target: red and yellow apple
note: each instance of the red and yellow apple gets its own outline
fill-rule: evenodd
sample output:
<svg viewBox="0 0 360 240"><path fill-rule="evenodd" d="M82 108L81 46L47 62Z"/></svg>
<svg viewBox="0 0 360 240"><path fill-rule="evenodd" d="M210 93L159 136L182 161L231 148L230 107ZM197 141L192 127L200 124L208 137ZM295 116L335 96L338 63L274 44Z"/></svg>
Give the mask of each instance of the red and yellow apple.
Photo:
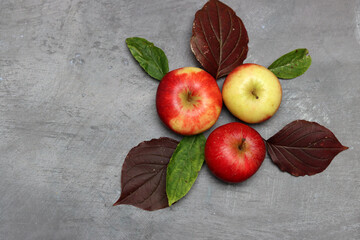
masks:
<svg viewBox="0 0 360 240"><path fill-rule="evenodd" d="M245 180L252 176L260 167L265 157L266 150L264 141L257 131L247 125L237 122L233 122L221 126L215 129L209 136L205 145L205 158L207 166L214 175L223 181L237 183Z"/></svg>
<svg viewBox="0 0 360 240"><path fill-rule="evenodd" d="M161 81L158 87L156 97L156 105L158 114L163 123L175 132L184 135L195 135L205 131L212 127L217 120L220 114L222 106L222 98L220 90L215 79L208 73L201 69L193 67L186 67L174 70L166 74Z"/></svg>
<svg viewBox="0 0 360 240"><path fill-rule="evenodd" d="M272 117L278 109L280 105L282 97L282 89L279 80L271 71L264 67L256 64L243 64L234 69L226 78L222 90L222 94L224 103L230 112L235 116L241 120L248 123L257 123L262 122Z"/></svg>

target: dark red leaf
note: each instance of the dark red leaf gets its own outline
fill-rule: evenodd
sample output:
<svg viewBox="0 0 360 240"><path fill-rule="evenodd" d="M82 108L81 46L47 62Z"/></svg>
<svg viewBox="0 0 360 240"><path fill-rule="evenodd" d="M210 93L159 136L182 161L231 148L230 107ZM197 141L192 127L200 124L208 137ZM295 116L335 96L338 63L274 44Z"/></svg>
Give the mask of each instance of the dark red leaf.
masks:
<svg viewBox="0 0 360 240"><path fill-rule="evenodd" d="M290 123L269 139L266 141L268 152L273 162L283 171L285 171L295 176L313 175L321 172L325 170L337 154L349 148L342 145L330 130L314 122L310 122L303 120L298 120Z"/></svg>
<svg viewBox="0 0 360 240"><path fill-rule="evenodd" d="M205 4L201 10L197 11L193 24L192 32L192 36L190 41L191 49L197 59L205 69L207 71L217 79L228 74L236 67L242 64L246 58L248 50L248 34L242 21L230 7L217 0L210 0Z"/></svg>
<svg viewBox="0 0 360 240"><path fill-rule="evenodd" d="M172 155L178 145L178 141L164 137L159 139L153 139L150 141L144 141L132 149L130 151L126 157L122 167L121 180L121 187L122 191L119 200L113 205L128 204L146 210L152 211L168 207L168 201L166 193L166 178L167 166Z"/></svg>

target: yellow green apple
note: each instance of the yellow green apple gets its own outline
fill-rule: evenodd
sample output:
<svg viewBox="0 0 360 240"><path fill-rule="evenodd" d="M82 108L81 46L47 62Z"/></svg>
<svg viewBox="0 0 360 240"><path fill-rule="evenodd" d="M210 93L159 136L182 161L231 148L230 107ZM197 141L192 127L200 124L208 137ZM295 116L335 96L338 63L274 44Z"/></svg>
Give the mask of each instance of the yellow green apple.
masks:
<svg viewBox="0 0 360 240"><path fill-rule="evenodd" d="M238 66L230 73L225 80L222 90L222 95L224 103L230 112L239 119L247 123L257 123L262 122L272 117L278 109L280 105L282 97L282 89L278 78L268 69L260 65L249 63Z"/></svg>

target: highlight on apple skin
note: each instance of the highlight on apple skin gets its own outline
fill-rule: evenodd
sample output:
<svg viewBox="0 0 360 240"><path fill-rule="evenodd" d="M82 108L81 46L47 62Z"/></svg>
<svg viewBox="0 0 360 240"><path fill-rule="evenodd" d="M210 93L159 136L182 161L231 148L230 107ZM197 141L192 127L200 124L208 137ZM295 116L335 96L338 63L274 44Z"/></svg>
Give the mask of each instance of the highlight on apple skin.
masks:
<svg viewBox="0 0 360 240"><path fill-rule="evenodd" d="M182 135L195 135L205 131L212 127L219 117L222 107L222 95L215 79L208 73L200 68L190 67L185 67L171 71L164 76L158 87L156 97L156 106L158 114L163 123L173 131Z"/></svg>
<svg viewBox="0 0 360 240"><path fill-rule="evenodd" d="M215 129L208 137L205 146L205 161L210 171L218 178L226 182L236 183L244 181L256 173L264 160L266 153L265 143L259 133L251 127L239 122L233 122L221 126Z"/></svg>
<svg viewBox="0 0 360 240"><path fill-rule="evenodd" d="M239 119L247 123L257 123L262 122L272 117L278 109L280 105L282 97L282 89L278 78L268 69L260 65L249 63L238 66L225 79L222 90L222 94L224 103L230 112Z"/></svg>

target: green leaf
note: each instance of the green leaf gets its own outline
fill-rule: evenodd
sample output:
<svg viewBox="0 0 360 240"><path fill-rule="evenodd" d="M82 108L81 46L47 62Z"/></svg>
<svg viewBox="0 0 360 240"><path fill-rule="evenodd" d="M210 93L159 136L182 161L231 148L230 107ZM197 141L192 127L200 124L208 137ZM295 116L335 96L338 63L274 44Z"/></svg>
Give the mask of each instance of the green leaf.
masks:
<svg viewBox="0 0 360 240"><path fill-rule="evenodd" d="M297 49L295 50L290 52L286 54L279 58L268 67L268 69L274 73L278 78L287 79L291 79L299 76L306 72L306 70L310 67L311 63L311 58L307 49Z"/></svg>
<svg viewBox="0 0 360 240"><path fill-rule="evenodd" d="M158 80L161 80L165 74L169 71L168 60L164 52L153 44L145 39L137 37L127 38L126 43L130 51L133 56L139 63L142 68L152 77Z"/></svg>
<svg viewBox="0 0 360 240"><path fill-rule="evenodd" d="M186 195L191 188L196 179L205 159L204 150L206 139L201 133L200 135L190 136L184 137L178 145L176 149L171 158L167 168L166 185L166 191L168 199L169 206L180 199Z"/></svg>

